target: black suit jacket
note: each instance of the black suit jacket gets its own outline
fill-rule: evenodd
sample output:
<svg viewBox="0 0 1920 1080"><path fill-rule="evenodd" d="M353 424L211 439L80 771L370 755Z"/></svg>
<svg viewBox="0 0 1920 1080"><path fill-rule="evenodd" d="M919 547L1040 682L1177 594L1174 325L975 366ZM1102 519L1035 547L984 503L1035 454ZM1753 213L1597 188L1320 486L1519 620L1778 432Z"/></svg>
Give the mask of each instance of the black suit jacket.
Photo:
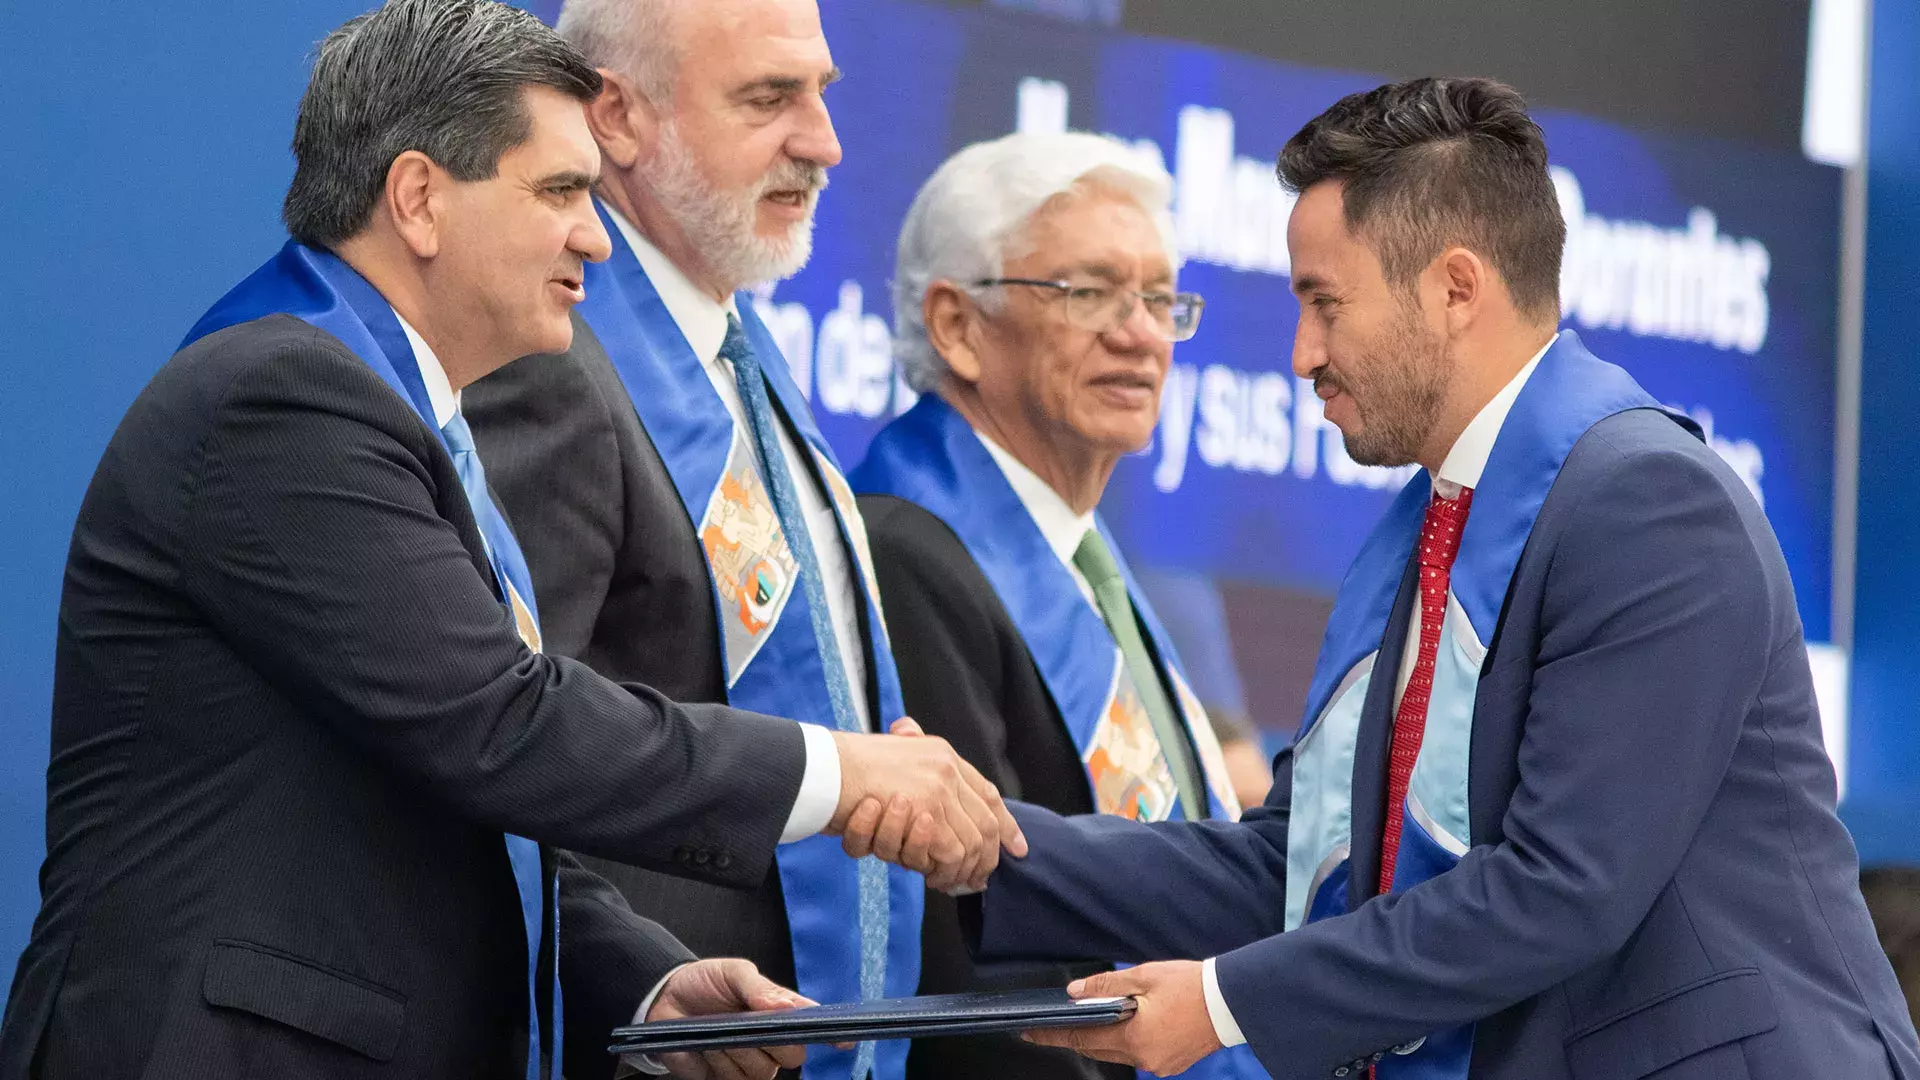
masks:
<svg viewBox="0 0 1920 1080"><path fill-rule="evenodd" d="M868 531L907 710L929 733L944 737L1010 799L1021 799L1063 814L1089 814L1094 808L1083 762L1020 632L971 554L947 525L919 505L888 495L861 495L858 502ZM989 1076L1002 1080L1054 1080L1133 1077L1134 1071L1003 1036L918 1040L909 1061L910 1080L961 1080ZM1074 978L1108 968L1100 963L973 966L963 939L955 900L929 891L923 930L922 994L951 993L977 989L1062 986Z"/></svg>
<svg viewBox="0 0 1920 1080"><path fill-rule="evenodd" d="M466 389L462 402L490 480L515 526L533 578L547 651L580 659L608 678L645 682L682 701L723 702L726 694L713 587L704 550L663 461L641 424L626 388L589 325L575 314L573 346L564 354L526 357ZM698 953L746 956L777 981L793 986L795 967L778 871L767 865L745 891L591 857L584 861L618 887L634 907L650 914Z"/></svg>
<svg viewBox="0 0 1920 1080"><path fill-rule="evenodd" d="M213 334L176 354L138 398L110 443L79 513L66 574L58 634L42 907L16 974L0 1039L0 1077L522 1077L528 984L521 911L501 833L726 883L762 879L803 771L803 741L793 723L709 706L680 706L644 687L614 685L575 661L528 652L495 594L489 565L453 465L433 431L340 341L289 316L272 316ZM569 1075L610 1073L605 1034L686 951L570 859L557 857Z"/></svg>

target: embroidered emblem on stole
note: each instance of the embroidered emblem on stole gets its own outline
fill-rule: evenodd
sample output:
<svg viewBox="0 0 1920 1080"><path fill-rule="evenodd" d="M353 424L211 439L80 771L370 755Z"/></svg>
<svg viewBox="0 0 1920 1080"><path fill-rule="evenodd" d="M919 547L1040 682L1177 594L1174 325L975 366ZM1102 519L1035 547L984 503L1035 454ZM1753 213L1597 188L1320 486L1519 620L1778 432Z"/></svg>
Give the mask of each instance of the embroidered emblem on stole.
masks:
<svg viewBox="0 0 1920 1080"><path fill-rule="evenodd" d="M542 652L542 636L530 609L510 580L502 574L500 581L507 595L508 603L519 635L530 650L536 653Z"/></svg>
<svg viewBox="0 0 1920 1080"><path fill-rule="evenodd" d="M1176 786L1145 706L1126 671L1118 649L1107 702L1083 759L1091 779L1096 812L1142 821L1162 821L1169 817L1176 798Z"/></svg>
<svg viewBox="0 0 1920 1080"><path fill-rule="evenodd" d="M699 534L721 602L725 654L729 662L728 685L736 683L778 622L797 580L797 564L779 524L777 514L756 463L754 451L741 434L736 432L724 471L703 515Z"/></svg>

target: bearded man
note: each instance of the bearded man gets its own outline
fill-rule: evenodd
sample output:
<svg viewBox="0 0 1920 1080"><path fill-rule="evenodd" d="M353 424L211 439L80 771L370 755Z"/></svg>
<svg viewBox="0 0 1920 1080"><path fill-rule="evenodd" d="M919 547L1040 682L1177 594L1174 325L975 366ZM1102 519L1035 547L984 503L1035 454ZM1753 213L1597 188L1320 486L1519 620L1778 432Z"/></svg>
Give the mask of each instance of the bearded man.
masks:
<svg viewBox="0 0 1920 1080"><path fill-rule="evenodd" d="M1016 807L1034 855L1000 864L979 911L980 956L1156 961L1080 981L1073 993L1135 996L1134 1017L1111 1027L1033 1033L1033 1039L1171 1076L1221 1047L1246 1043L1276 1080L1779 1080L1920 1077L1920 1045L1861 898L1855 850L1840 820L1788 568L1758 502L1691 424L1558 326L1563 225L1543 135L1514 89L1485 79L1418 79L1348 96L1306 125L1280 153L1280 176L1299 196L1288 225L1292 291L1300 306L1292 370L1310 380L1358 463L1420 464L1345 575L1324 639L1300 732L1277 760L1274 791L1238 822L1144 822Z"/></svg>
<svg viewBox="0 0 1920 1080"><path fill-rule="evenodd" d="M824 824L834 814L840 780L834 773L836 733L877 729L902 716L898 681L878 610L863 526L849 490L775 344L738 289L792 275L808 259L815 202L841 152L822 94L837 77L814 0L569 0L557 26L600 70L605 88L586 113L603 158L597 206L613 245L610 259L587 269L572 347L561 355L531 357L472 388L465 408L489 474L523 541L541 604L546 646L615 678L648 681L678 701L718 702L802 719L813 751L801 798ZM919 877L883 866L850 838L845 849L800 821L797 840L778 849L775 869L751 892L714 887L680 877L596 861L636 908L661 921L697 952L749 957L771 976L823 1002L913 994L918 980L923 884ZM906 1043L811 1050L806 1077L901 1077ZM951 887L987 868L997 844L962 868L934 869L924 884ZM982 837L999 827L988 798L979 805ZM681 856L695 866L709 857L691 846ZM984 793L992 786L962 765Z"/></svg>

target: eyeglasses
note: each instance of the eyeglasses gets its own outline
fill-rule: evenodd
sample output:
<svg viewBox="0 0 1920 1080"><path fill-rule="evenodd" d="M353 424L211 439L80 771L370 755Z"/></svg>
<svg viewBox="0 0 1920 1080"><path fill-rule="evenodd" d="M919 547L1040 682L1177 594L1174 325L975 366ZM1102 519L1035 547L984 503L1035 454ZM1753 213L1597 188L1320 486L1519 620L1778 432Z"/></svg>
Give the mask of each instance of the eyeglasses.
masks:
<svg viewBox="0 0 1920 1080"><path fill-rule="evenodd" d="M1141 291L1101 285L1075 285L1067 281L1014 278L993 278L974 281L975 288L1016 285L1048 289L1064 297L1068 318L1077 327L1097 333L1107 333L1119 328L1133 315L1136 303L1144 305L1156 332L1162 339L1173 342L1187 341L1196 333L1205 300L1195 293L1154 290Z"/></svg>

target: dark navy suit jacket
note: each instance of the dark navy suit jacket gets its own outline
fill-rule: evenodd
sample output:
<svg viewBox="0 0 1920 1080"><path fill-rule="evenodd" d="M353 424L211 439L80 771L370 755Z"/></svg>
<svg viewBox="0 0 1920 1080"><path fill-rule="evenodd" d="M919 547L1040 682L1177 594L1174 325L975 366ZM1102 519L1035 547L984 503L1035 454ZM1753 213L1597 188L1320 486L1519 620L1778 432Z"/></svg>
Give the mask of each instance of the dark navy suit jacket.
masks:
<svg viewBox="0 0 1920 1080"><path fill-rule="evenodd" d="M1016 806L1034 854L1002 863L984 896L981 953L1144 960L1215 957L1223 998L1274 1080L1351 1075L1376 1054L1439 1030L1477 1020L1471 1074L1477 1080L1797 1080L1920 1076L1920 1046L1858 890L1856 851L1834 812L1836 797L1787 568L1759 505L1711 450L1657 410L1630 410L1598 423L1575 445L1540 512L1516 571L1476 694L1469 782L1471 849L1452 871L1384 899L1357 885L1348 913L1282 934L1292 755L1278 756L1274 793L1240 823L1139 824L1111 817L1067 818ZM1380 678L1366 701L1355 764L1352 881L1377 880L1393 680ZM1396 671L1416 593L1407 575L1376 667Z"/></svg>

